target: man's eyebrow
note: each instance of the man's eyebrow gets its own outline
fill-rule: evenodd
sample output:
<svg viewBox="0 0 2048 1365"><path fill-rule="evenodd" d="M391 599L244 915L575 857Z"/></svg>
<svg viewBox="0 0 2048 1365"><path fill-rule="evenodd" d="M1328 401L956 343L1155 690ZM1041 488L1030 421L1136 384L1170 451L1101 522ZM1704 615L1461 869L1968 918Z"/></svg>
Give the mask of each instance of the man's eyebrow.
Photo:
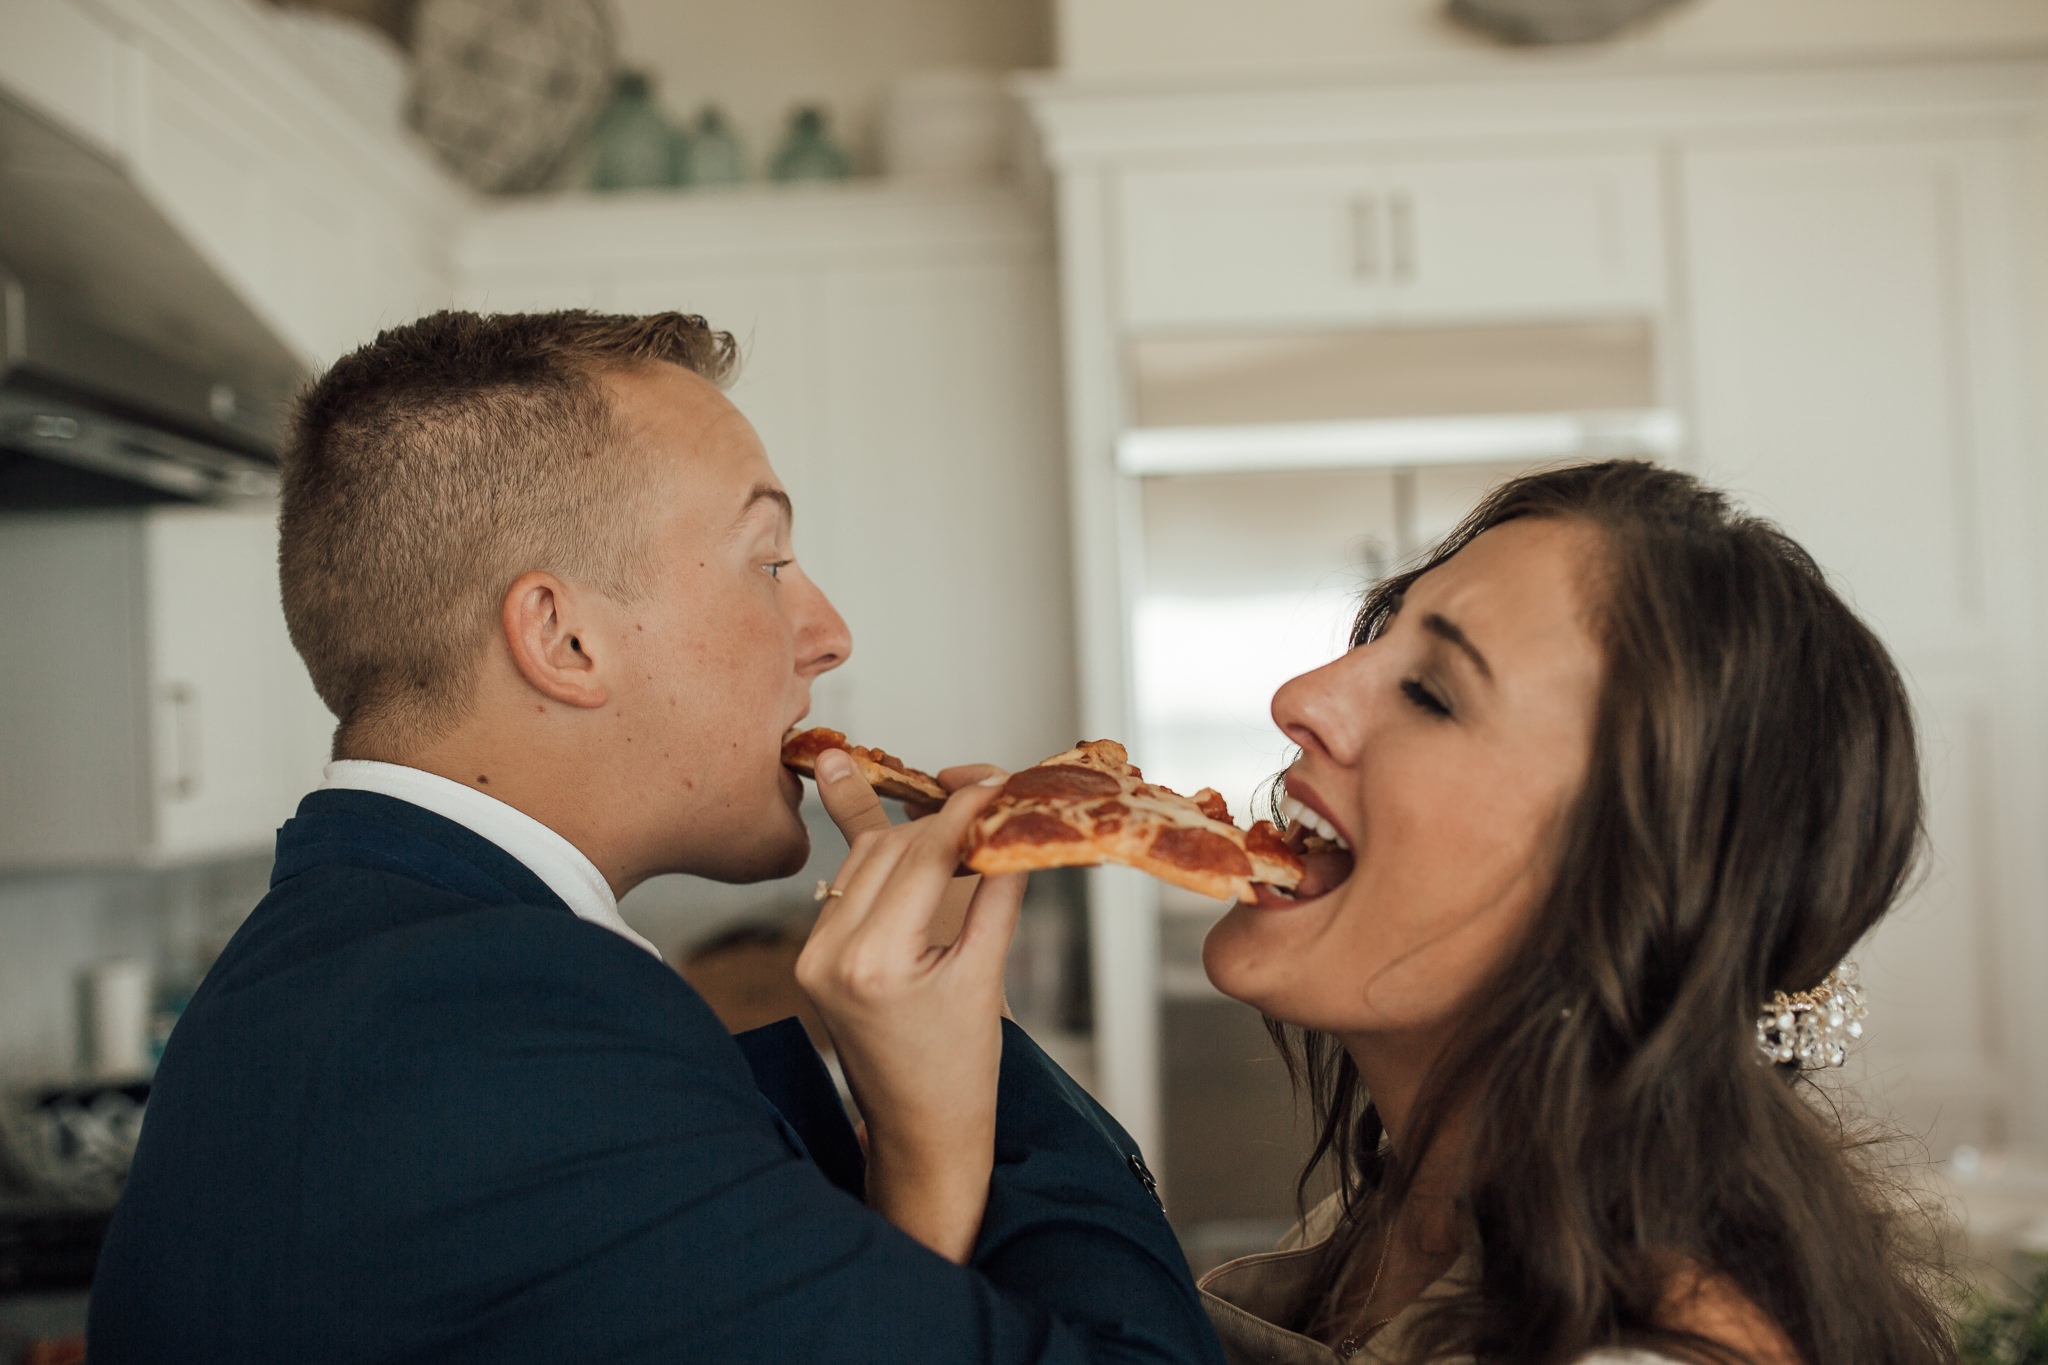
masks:
<svg viewBox="0 0 2048 1365"><path fill-rule="evenodd" d="M734 525L745 521L757 504L766 501L778 504L785 519L793 524L793 505L787 493L779 488L764 484L753 487Z"/></svg>
<svg viewBox="0 0 2048 1365"><path fill-rule="evenodd" d="M1490 682L1494 676L1486 659L1457 625L1440 614L1432 613L1425 617L1422 624L1425 629L1462 650L1474 663L1483 677Z"/></svg>

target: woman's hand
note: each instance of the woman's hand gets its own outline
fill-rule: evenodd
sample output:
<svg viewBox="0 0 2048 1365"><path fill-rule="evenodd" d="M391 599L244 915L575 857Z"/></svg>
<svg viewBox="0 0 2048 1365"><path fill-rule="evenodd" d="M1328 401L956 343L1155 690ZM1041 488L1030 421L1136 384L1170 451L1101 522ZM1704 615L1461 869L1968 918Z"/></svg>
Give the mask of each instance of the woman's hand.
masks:
<svg viewBox="0 0 2048 1365"><path fill-rule="evenodd" d="M820 754L815 772L824 806L849 839L849 855L797 964L797 978L825 1021L867 1129L869 1203L898 1227L956 1263L967 1260L982 1219L992 1165L1005 958L1017 922L1025 876L982 879L969 894L955 888L959 851L970 820L995 796L1004 775L993 769L948 769L939 778L954 794L935 815L892 827L877 798L841 751Z"/></svg>

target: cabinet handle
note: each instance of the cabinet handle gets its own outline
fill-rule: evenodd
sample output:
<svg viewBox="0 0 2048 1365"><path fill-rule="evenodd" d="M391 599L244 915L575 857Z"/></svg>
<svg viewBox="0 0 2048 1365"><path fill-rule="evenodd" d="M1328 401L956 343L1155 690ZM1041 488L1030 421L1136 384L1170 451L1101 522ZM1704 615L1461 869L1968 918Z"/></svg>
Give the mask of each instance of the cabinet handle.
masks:
<svg viewBox="0 0 2048 1365"><path fill-rule="evenodd" d="M1390 195L1388 209L1392 242L1392 275L1397 282L1406 283L1414 279L1416 271L1416 255L1414 235L1414 217L1411 199L1404 190Z"/></svg>
<svg viewBox="0 0 2048 1365"><path fill-rule="evenodd" d="M165 696L169 711L169 723L174 765L164 784L167 792L173 799L183 800L192 798L198 790L200 777L199 770L200 743L198 709L195 688L188 683L174 682L166 687Z"/></svg>
<svg viewBox="0 0 2048 1365"><path fill-rule="evenodd" d="M1352 239L1352 262L1355 277L1362 280L1374 280L1379 275L1381 249L1378 205L1375 196L1363 195L1353 199L1350 208Z"/></svg>

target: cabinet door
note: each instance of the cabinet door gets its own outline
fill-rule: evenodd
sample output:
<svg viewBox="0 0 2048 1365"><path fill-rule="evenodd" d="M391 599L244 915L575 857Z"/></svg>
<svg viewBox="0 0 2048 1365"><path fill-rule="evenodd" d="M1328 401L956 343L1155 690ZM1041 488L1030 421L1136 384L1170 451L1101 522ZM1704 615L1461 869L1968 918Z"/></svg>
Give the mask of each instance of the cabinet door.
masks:
<svg viewBox="0 0 2048 1365"><path fill-rule="evenodd" d="M1698 149L1684 158L1698 447L1708 475L1787 527L1883 636L1915 687L1930 803L1928 875L1864 950L1873 1014L1869 1062L1886 1080L1885 1104L1934 1145L2011 1140L2031 1123L2018 1102L2048 1072L2030 1002L2039 992L2020 972L2044 887L2037 855L2039 802L2026 777L2038 760L2026 752L2029 637L2027 507L2011 148L1995 139Z"/></svg>
<svg viewBox="0 0 2048 1365"><path fill-rule="evenodd" d="M6 17L7 41L0 45L0 81L14 98L37 108L39 112L92 139L100 148L109 150L121 146L123 106L121 84L127 46L98 14L64 0L10 0Z"/></svg>
<svg viewBox="0 0 2048 1365"><path fill-rule="evenodd" d="M2014 606L1997 602L2013 580L1987 561L1984 534L2018 455L2011 310L2018 292L1997 146L1970 142L1709 151L1688 155L1685 173L1699 446L1713 476L1757 494L1843 582L1894 647L1923 652L1980 646Z"/></svg>
<svg viewBox="0 0 2048 1365"><path fill-rule="evenodd" d="M1386 303L1388 237L1376 173L1368 164L1247 170L1137 173L1124 178L1119 199L1125 325L1137 329L1226 325L1248 326L1369 320L1383 316Z"/></svg>
<svg viewBox="0 0 2048 1365"><path fill-rule="evenodd" d="M1403 321L1496 321L1656 312L1662 302L1663 259L1656 159L1647 154L1402 161L1386 167L1384 195L1390 312Z"/></svg>
<svg viewBox="0 0 2048 1365"><path fill-rule="evenodd" d="M1039 258L845 270L825 280L818 330L832 360L823 373L820 464L835 471L830 511L798 514L799 544L828 518L835 547L820 580L849 622L855 647L849 665L835 673L850 732L901 737L897 751L933 764L984 760L1018 768L1069 745L1075 727L1061 448L1057 408L1044 397L1055 390L1057 358L1049 265ZM908 534L875 534L875 528L916 528Z"/></svg>
<svg viewBox="0 0 2048 1365"><path fill-rule="evenodd" d="M302 795L319 783L333 727L288 639L279 598L274 513L180 509L152 512L144 525L150 747L149 784L154 834L147 856L170 859L263 849Z"/></svg>
<svg viewBox="0 0 2048 1365"><path fill-rule="evenodd" d="M1440 158L1241 170L1137 173L1124 178L1119 204L1125 323L1134 329L1433 321L1509 321L1649 313L1661 306L1663 267L1656 158L1642 153Z"/></svg>
<svg viewBox="0 0 2048 1365"><path fill-rule="evenodd" d="M147 836L148 801L141 758L146 745L140 676L142 623L140 535L131 512L11 514L0 518L0 580L8 585L11 646L0 653L0 869L125 862L133 859Z"/></svg>

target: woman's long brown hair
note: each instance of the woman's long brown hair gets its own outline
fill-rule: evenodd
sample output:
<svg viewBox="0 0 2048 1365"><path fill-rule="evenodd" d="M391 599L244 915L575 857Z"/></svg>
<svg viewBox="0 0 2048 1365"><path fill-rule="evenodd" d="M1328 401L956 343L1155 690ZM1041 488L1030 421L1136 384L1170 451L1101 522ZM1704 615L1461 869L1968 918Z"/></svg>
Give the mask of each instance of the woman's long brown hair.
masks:
<svg viewBox="0 0 2048 1365"><path fill-rule="evenodd" d="M1907 693L1887 652L1795 542L1687 475L1628 460L1533 473L1498 487L1419 567L1379 582L1365 598L1351 643L1376 639L1411 583L1491 527L1523 516L1577 518L1602 532L1606 557L1587 574L1606 665L1586 783L1560 826L1553 877L1518 948L1492 978L1433 1069L1400 1156L1391 1152L1353 1062L1333 1037L1270 1024L1321 1128L1301 1189L1327 1165L1344 1193L1344 1214L1306 1316L1313 1330L1342 1331L1345 1277L1373 1258L1359 1254L1454 1106L1469 1129L1458 1214L1479 1270L1477 1287L1433 1306L1410 1336L1422 1358L1561 1363L1598 1346L1635 1346L1709 1362L1743 1358L1660 1317L1677 1267L1725 1277L1777 1325L1807 1365L1915 1365L1956 1360L1947 1323L1916 1257L1920 1239L1854 1136L1796 1067L1761 1063L1754 1022L1769 994L1816 986L1900 896L1919 857L1922 813L1916 739Z"/></svg>

